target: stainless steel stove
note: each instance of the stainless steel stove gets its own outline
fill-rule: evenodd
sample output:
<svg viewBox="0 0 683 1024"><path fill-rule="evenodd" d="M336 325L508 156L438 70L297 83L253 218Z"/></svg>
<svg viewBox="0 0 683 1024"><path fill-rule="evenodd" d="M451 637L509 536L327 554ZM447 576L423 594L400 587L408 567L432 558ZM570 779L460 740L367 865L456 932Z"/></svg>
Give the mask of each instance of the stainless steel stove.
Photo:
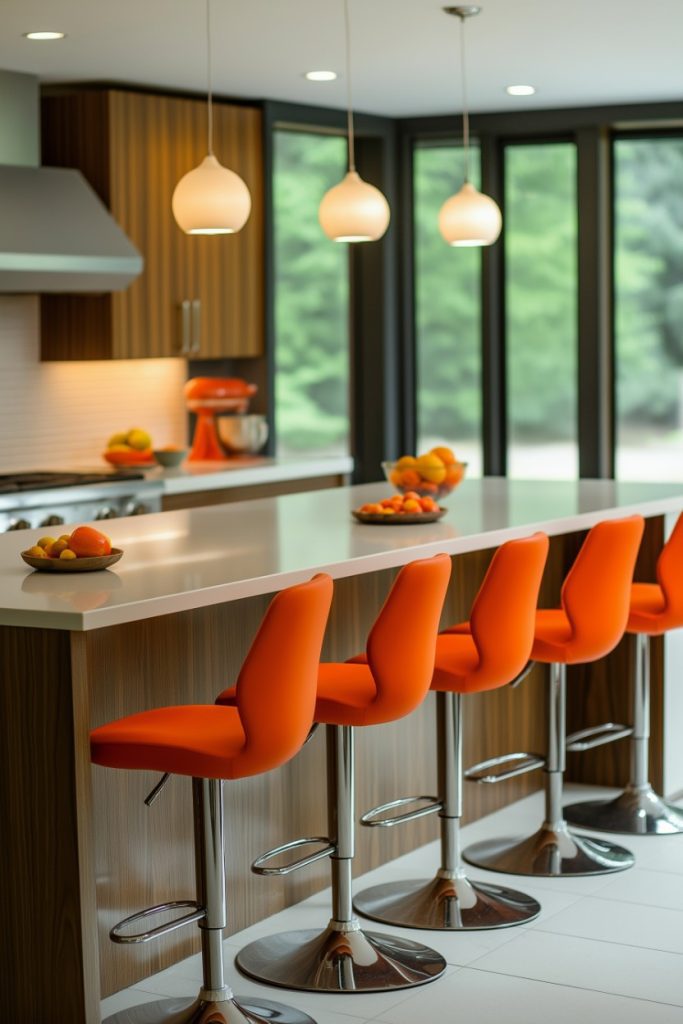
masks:
<svg viewBox="0 0 683 1024"><path fill-rule="evenodd" d="M143 473L135 471L108 473L96 472L35 472L0 475L0 532L43 527L55 527L67 523L71 524L161 511L161 483L146 479Z"/></svg>

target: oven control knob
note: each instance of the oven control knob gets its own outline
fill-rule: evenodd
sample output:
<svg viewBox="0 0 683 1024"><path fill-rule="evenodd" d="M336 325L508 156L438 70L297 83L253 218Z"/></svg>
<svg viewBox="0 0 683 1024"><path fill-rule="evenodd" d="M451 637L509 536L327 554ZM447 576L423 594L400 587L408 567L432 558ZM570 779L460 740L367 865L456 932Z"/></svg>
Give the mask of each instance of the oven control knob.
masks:
<svg viewBox="0 0 683 1024"><path fill-rule="evenodd" d="M26 529L31 529L31 524L27 519L19 518L21 519L12 520L8 527L8 531L12 531Z"/></svg>
<svg viewBox="0 0 683 1024"><path fill-rule="evenodd" d="M131 516L146 514L151 511L149 506L143 502L137 502L132 504L127 511L127 514Z"/></svg>
<svg viewBox="0 0 683 1024"><path fill-rule="evenodd" d="M103 506L97 513L94 520L100 520L113 519L118 517L118 513L117 510L109 506Z"/></svg>
<svg viewBox="0 0 683 1024"><path fill-rule="evenodd" d="M42 521L39 525L43 527L60 525L64 524L65 521L63 517L58 515L50 515Z"/></svg>

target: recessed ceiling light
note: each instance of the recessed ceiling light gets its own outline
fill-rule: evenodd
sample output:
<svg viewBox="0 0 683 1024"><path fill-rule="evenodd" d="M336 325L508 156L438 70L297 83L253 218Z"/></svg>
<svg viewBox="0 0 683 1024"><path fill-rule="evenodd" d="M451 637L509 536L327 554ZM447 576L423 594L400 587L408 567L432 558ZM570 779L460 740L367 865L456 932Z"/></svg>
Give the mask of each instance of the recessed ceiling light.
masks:
<svg viewBox="0 0 683 1024"><path fill-rule="evenodd" d="M25 38L35 41L42 41L57 40L65 38L66 33L55 31L35 31L29 32L23 34Z"/></svg>
<svg viewBox="0 0 683 1024"><path fill-rule="evenodd" d="M512 96L529 96L535 94L536 90L534 86L528 85L511 85L506 87L506 93Z"/></svg>
<svg viewBox="0 0 683 1024"><path fill-rule="evenodd" d="M326 82L335 80L338 77L336 72L332 71L321 70L319 71L310 71L305 73L305 78L311 81L320 82Z"/></svg>

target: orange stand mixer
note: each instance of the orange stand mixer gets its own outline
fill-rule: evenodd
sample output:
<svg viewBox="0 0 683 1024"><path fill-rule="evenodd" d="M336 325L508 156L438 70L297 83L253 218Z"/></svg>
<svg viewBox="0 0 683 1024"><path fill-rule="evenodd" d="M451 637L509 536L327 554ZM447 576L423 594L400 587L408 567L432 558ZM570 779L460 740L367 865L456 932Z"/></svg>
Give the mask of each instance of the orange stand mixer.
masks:
<svg viewBox="0 0 683 1024"><path fill-rule="evenodd" d="M237 413L245 413L248 409L250 399L257 392L257 386L238 378L216 378L199 377L188 380L184 388L184 392L187 408L197 416L192 448L187 461L223 461L228 458L223 449L217 435L215 418L217 414L228 412Z"/></svg>

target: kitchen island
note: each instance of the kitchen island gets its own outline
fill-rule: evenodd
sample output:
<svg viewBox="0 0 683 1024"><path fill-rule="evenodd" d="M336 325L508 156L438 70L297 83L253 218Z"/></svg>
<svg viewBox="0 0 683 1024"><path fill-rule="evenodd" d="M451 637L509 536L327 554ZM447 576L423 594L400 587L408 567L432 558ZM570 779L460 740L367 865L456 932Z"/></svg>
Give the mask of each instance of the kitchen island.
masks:
<svg viewBox="0 0 683 1024"><path fill-rule="evenodd" d="M88 730L121 715L166 704L206 702L233 680L272 593L321 571L331 572L337 586L323 657L336 660L357 653L398 566L443 550L456 560L443 623L464 618L495 546L542 528L553 537L541 603L553 604L585 530L600 520L638 512L648 517L637 577L650 580L667 526L683 507L683 486L597 481L538 483L490 479L466 481L447 501L449 512L439 523L416 526L363 526L352 521L349 509L392 492L382 483L111 521L112 542L126 553L113 572L77 575L29 573L17 553L38 538L37 530L0 536L0 724L1 734L0 818L3 830L0 908L3 912L0 1006L5 1018L32 1024L99 1022L99 999L196 951L195 930L180 931L146 947L112 947L106 935L115 921L153 902L193 896L192 816L189 779L176 778L151 809L141 801L157 779L147 773L110 771L89 765ZM248 864L265 849L298 836L325 834L324 741L319 734L291 764L264 776L226 784L227 862L230 883L229 931L234 931L328 884L324 864L281 881L252 877ZM417 713L400 722L358 732L358 810L406 793L434 791L434 709L430 698ZM545 684L542 670L535 669L522 687L471 697L465 714L466 758L469 762L515 749L544 750ZM626 720L630 646L626 641L603 663L569 672L569 729L609 718ZM652 780L668 792L683 785L683 772L672 757L666 731L683 718L674 686L668 690L662 661L677 656L677 634L653 645ZM433 838L435 823L427 818L385 836L361 831L356 871L363 871ZM491 787L468 787L467 816L475 818L540 786L540 775L528 775ZM625 751L617 744L570 762L570 774L585 781L622 782L626 771Z"/></svg>

